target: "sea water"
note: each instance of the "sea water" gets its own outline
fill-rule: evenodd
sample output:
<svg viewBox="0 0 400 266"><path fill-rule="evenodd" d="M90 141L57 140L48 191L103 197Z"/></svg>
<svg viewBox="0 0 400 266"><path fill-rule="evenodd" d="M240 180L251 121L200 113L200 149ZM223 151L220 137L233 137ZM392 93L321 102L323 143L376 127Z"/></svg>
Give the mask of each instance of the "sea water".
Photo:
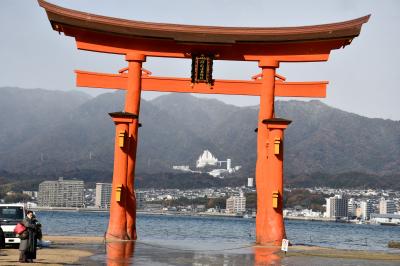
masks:
<svg viewBox="0 0 400 266"><path fill-rule="evenodd" d="M208 250L226 250L244 247L253 245L255 241L255 219L216 217L210 217L167 215L160 215L138 214L137 223L138 241L151 245L174 247L180 249L197 250L201 251ZM311 245L343 249L388 251L388 241L400 241L400 226L389 226L327 222L307 221L299 221L287 220L285 224L287 236L291 243L299 245ZM36 214L43 226L43 233L50 235L104 236L108 223L108 213L86 212L71 212L41 211Z"/></svg>

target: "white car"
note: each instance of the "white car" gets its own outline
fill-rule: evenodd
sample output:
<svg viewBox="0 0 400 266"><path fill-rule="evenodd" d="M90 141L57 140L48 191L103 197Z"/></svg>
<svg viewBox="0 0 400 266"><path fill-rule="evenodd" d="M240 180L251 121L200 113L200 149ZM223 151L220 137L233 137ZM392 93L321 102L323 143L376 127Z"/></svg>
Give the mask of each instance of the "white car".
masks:
<svg viewBox="0 0 400 266"><path fill-rule="evenodd" d="M25 213L25 208L23 204L0 204L0 221L1 227L4 232L5 238L5 244L8 245L15 244L19 244L20 240L13 231L17 223L22 221L24 219Z"/></svg>

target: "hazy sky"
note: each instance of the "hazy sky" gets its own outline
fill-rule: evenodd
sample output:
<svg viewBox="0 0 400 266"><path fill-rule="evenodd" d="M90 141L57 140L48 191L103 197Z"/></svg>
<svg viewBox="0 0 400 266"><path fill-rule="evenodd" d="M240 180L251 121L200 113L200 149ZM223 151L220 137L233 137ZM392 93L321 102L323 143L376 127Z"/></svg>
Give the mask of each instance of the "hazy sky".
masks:
<svg viewBox="0 0 400 266"><path fill-rule="evenodd" d="M256 26L260 27L309 25L345 21L372 13L370 21L363 26L360 36L344 49L332 51L329 62L319 63L282 63L277 73L286 76L288 81L308 81L329 80L328 97L322 101L332 106L365 116L400 120L400 74L400 1L335 0L319 1L264 1L204 0L200 1L154 0L139 1L127 0L73 0L50 0L55 4L70 8L103 15L153 22L164 22L186 24L231 26ZM52 30L44 10L40 8L35 0L0 0L0 86L16 86L24 88L41 88L55 90L79 90L94 94L105 91L98 89L89 89L75 88L73 69L116 73L118 69L126 66L123 56L99 54L77 50L73 38L63 36ZM143 66L157 75L168 75L184 77L190 77L190 64L189 60L149 58ZM260 72L256 63L230 62L215 61L214 78L239 79L247 79ZM205 96L217 98L225 102L242 106L259 104L259 97L231 96ZM144 92L144 98L150 99L160 94Z"/></svg>

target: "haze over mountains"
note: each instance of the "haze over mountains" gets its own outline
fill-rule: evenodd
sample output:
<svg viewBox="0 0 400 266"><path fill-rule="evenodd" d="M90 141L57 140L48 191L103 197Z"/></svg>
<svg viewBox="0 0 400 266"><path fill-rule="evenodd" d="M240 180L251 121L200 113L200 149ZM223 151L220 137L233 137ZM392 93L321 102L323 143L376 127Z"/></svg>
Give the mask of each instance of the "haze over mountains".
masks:
<svg viewBox="0 0 400 266"><path fill-rule="evenodd" d="M111 177L113 162L114 125L107 113L123 110L123 92L107 93L93 98L83 93L25 89L2 87L0 91L0 176L17 176L53 178L60 176L105 180ZM282 117L293 121L286 131L285 158L285 171L289 183L306 185L312 182L323 185L330 182L341 183L361 183L368 179L378 184L390 184L400 177L400 121L367 118L330 107L318 101L305 102L297 101L278 102L276 106L277 117ZM245 177L254 175L256 155L256 134L258 107L239 107L225 104L217 100L197 98L187 94L168 94L150 101L142 100L141 105L140 122L144 125L139 131L139 141L137 168L138 175L172 172L172 165L193 165L203 150L208 149L219 159L231 158L234 165L243 165L239 175Z"/></svg>

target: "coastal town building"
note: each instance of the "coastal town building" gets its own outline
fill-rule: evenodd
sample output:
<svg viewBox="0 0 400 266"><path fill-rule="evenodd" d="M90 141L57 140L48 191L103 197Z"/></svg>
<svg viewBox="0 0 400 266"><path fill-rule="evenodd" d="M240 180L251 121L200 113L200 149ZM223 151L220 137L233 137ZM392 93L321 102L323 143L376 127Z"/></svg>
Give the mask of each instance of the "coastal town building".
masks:
<svg viewBox="0 0 400 266"><path fill-rule="evenodd" d="M96 183L96 187L95 206L98 208L110 209L110 201L111 197L112 185L111 183Z"/></svg>
<svg viewBox="0 0 400 266"><path fill-rule="evenodd" d="M381 198L380 202L379 203L379 214L392 214L396 212L397 210L396 204L395 204L393 200L386 200L385 198Z"/></svg>
<svg viewBox="0 0 400 266"><path fill-rule="evenodd" d="M254 186L254 178L248 178L247 186L251 188L252 187Z"/></svg>
<svg viewBox="0 0 400 266"><path fill-rule="evenodd" d="M400 225L400 215L398 214L391 214L393 213L387 214L378 214L372 213L370 216L370 223L374 224L393 225Z"/></svg>
<svg viewBox="0 0 400 266"><path fill-rule="evenodd" d="M356 210L356 216L357 218L361 218L362 216L362 211L361 207L358 207Z"/></svg>
<svg viewBox="0 0 400 266"><path fill-rule="evenodd" d="M354 198L350 198L348 201L348 217L352 217L356 216L357 204Z"/></svg>
<svg viewBox="0 0 400 266"><path fill-rule="evenodd" d="M136 191L135 193L136 197L136 201L137 209L144 209L145 207L145 193L143 192Z"/></svg>
<svg viewBox="0 0 400 266"><path fill-rule="evenodd" d="M284 217L287 218L295 217L314 218L320 218L322 217L322 213L318 211L314 211L311 209L284 209L283 212Z"/></svg>
<svg viewBox="0 0 400 266"><path fill-rule="evenodd" d="M245 212L246 208L246 197L241 192L239 196L233 196L229 197L226 201L226 212L229 213L241 213Z"/></svg>
<svg viewBox="0 0 400 266"><path fill-rule="evenodd" d="M79 208L84 207L84 181L80 180L64 180L62 176L56 181L45 181L39 184L38 199L38 206L45 207L75 207Z"/></svg>
<svg viewBox="0 0 400 266"><path fill-rule="evenodd" d="M348 202L347 198L341 195L335 195L334 197L326 198L326 211L325 216L329 218L338 218L347 217L348 215Z"/></svg>
<svg viewBox="0 0 400 266"><path fill-rule="evenodd" d="M23 193L21 194L24 194L30 196L31 198L35 198L35 200L38 196L38 191L29 191L25 190L21 192Z"/></svg>
<svg viewBox="0 0 400 266"><path fill-rule="evenodd" d="M366 200L361 202L361 218L364 220L369 220L370 218L371 213L375 212L374 211L373 207L372 202L371 200Z"/></svg>

